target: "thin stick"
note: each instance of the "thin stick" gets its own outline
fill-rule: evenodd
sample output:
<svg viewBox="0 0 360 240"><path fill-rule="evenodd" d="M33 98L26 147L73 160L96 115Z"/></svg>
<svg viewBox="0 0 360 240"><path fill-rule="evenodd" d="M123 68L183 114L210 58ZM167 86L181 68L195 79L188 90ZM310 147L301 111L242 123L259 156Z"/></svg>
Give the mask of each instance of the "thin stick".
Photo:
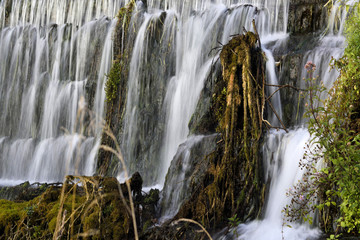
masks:
<svg viewBox="0 0 360 240"><path fill-rule="evenodd" d="M277 87L279 88L273 92L266 100L268 100L273 97L275 93L277 93L280 89L287 88L291 88L297 91L305 91L307 90L300 89L291 85L272 85L266 84L266 86Z"/></svg>
<svg viewBox="0 0 360 240"><path fill-rule="evenodd" d="M259 47L261 48L261 43L260 38L258 32L256 28L255 22L255 18L254 20L253 18L252 23L254 30L255 33L259 43Z"/></svg>
<svg viewBox="0 0 360 240"><path fill-rule="evenodd" d="M274 113L281 124L283 128L286 132L287 134L288 132L288 131L284 124L280 118L278 114L274 108L270 100L266 99L266 100L268 103L270 107Z"/></svg>
<svg viewBox="0 0 360 240"><path fill-rule="evenodd" d="M210 240L213 240L211 236L205 228L199 223L191 219L181 218L175 221L178 222L188 222L193 223L199 226L206 234Z"/></svg>

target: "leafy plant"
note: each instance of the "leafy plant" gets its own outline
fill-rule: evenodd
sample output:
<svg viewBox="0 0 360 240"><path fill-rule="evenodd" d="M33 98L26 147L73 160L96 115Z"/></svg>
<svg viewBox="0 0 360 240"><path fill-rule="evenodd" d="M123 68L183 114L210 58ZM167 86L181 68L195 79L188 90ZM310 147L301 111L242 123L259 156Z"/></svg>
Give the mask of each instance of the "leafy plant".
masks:
<svg viewBox="0 0 360 240"><path fill-rule="evenodd" d="M230 227L233 228L233 234L237 237L238 237L238 233L236 228L241 222L241 221L237 216L237 215L236 213L233 217L229 218L228 217Z"/></svg>
<svg viewBox="0 0 360 240"><path fill-rule="evenodd" d="M321 227L327 232L335 232L329 239L335 239L339 233L344 232L355 234L360 233L360 114L360 31L360 21L359 12L355 10L348 19L346 27L347 46L343 57L338 60L333 59L331 65L340 71L340 75L332 88L327 92L323 86L315 84L317 79L312 76L316 66L310 62L305 66L308 71L308 89L309 101L306 107L307 111L305 117L309 118L308 128L311 135L311 139L308 148L300 167L307 169L304 179L287 193L293 198L291 204L284 209L287 217L291 220L300 219L311 222L310 213L316 209L319 211ZM323 167L319 171L318 163L323 160ZM328 98L324 100L319 97L325 93ZM335 222L337 228L332 228Z"/></svg>

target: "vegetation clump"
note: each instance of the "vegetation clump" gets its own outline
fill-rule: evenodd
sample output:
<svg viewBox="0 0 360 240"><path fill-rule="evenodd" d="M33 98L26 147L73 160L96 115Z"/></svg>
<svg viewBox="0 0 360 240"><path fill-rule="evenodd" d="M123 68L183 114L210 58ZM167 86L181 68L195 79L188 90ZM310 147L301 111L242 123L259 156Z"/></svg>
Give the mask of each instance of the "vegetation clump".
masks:
<svg viewBox="0 0 360 240"><path fill-rule="evenodd" d="M332 62L332 66L338 69L340 74L333 87L328 91L325 100L319 98L326 90L323 86L319 87L315 85L316 78L312 77L316 66L311 62L305 66L309 74L309 102L306 106L307 110L306 117L310 118L308 127L312 138L301 166L307 170L304 181L296 185L294 189L290 194L293 199L291 205L284 210L290 220L302 219L312 221L310 215L312 211L318 210L321 227L326 233L332 233L331 238L342 233L358 236L360 232L360 186L360 91L360 50L359 46L360 36L359 32L360 22L359 11L355 10L347 20L346 28L347 46L343 57ZM320 170L318 165L322 160L323 166Z"/></svg>
<svg viewBox="0 0 360 240"><path fill-rule="evenodd" d="M206 116L212 119L216 119L216 131L221 133L222 137L215 151L206 157L210 167L206 172L204 178L188 201L183 204L175 218L190 218L202 223L206 228L217 229L223 227L228 224L228 219L234 216L239 216L239 222L259 216L263 199L264 186L261 182L260 170L260 160L258 151L262 132L263 97L265 80L264 75L264 60L262 52L256 45L258 38L256 34L248 32L246 34L233 37L229 43L223 47L220 56L222 67L222 80L217 81L211 104L211 116Z"/></svg>
<svg viewBox="0 0 360 240"><path fill-rule="evenodd" d="M129 193L125 183L121 184L114 178L67 176L63 186L52 186L39 196L29 201L23 201L19 200L16 202L5 200L0 200L0 239L99 239L134 239L134 228L132 222L133 215L129 209L129 194L134 195L134 200L136 221L141 231L144 227L148 228L155 223L152 219L155 215L155 208L159 199L159 194L158 190L152 190L149 195L142 193L142 180L140 175L137 173L129 180L129 184L135 188Z"/></svg>

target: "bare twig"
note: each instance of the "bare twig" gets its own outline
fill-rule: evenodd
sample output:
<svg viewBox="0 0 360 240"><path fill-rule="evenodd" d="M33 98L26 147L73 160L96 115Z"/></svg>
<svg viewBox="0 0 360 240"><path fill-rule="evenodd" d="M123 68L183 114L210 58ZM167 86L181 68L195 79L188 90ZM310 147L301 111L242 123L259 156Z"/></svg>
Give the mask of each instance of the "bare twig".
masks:
<svg viewBox="0 0 360 240"><path fill-rule="evenodd" d="M259 47L261 48L261 44L260 37L257 30L255 23L255 18L254 20L253 18L252 23L254 30L255 33L259 43Z"/></svg>
<svg viewBox="0 0 360 240"><path fill-rule="evenodd" d="M266 86L277 87L279 88L273 92L266 100L268 100L272 98L278 91L284 88L291 88L297 91L306 91L306 90L295 87L291 85L276 85L266 84Z"/></svg>
<svg viewBox="0 0 360 240"><path fill-rule="evenodd" d="M205 228L199 223L191 219L181 218L177 220L176 219L175 223L180 222L188 222L193 223L197 225L203 230L210 240L212 240L212 237L211 236Z"/></svg>
<svg viewBox="0 0 360 240"><path fill-rule="evenodd" d="M266 100L268 103L271 109L274 113L282 126L284 130L288 133L288 131L286 127L279 116L272 104L270 100L266 99Z"/></svg>

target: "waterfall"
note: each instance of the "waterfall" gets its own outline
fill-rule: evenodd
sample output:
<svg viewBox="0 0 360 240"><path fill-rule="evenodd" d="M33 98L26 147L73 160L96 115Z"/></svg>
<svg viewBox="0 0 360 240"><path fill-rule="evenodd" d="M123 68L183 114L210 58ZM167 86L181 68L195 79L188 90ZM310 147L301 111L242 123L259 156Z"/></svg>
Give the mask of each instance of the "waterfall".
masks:
<svg viewBox="0 0 360 240"><path fill-rule="evenodd" d="M105 96L104 89L105 74L109 71L112 60L112 32L116 22L107 17L113 18L122 4L122 1L104 0L67 1L59 0L3 0L0 4L0 71L0 140L0 182L6 182L24 180L53 182L62 180L66 174L75 174L90 175L94 173L95 167L95 158L100 139L101 127L97 125L92 133L86 134L79 132L85 123L80 121L81 110L86 106L101 117L103 113Z"/></svg>
<svg viewBox="0 0 360 240"><path fill-rule="evenodd" d="M260 36L264 36L271 35L275 33L286 33L287 18L283 17L281 22L279 19L280 12L287 13L288 9L288 1L276 1L272 3L266 3L269 1L247 1L245 5L242 1L226 2L219 1L216 5L212 4L210 5L205 1L194 1L195 6L189 6L195 9L201 9L205 6L209 6L207 10L203 10L201 14L183 18L181 27L180 36L177 37L177 64L176 75L171 79L170 86L167 91L167 95L171 95L171 99L167 99L168 109L164 144L162 158L162 174L159 179L160 183L163 183L165 175L172 159L176 152L177 147L180 143L184 142L188 134L188 123L194 111L206 78L210 71L212 60L219 56L208 56L212 48L216 47L216 40L221 39L223 44L227 43L232 35L242 33L242 29L252 29L251 23L252 19L256 19L258 29ZM173 1L168 1L168 7L173 7L179 11L184 9ZM276 14L268 14L267 9L273 10L276 9ZM222 3L230 5L230 8L226 8Z"/></svg>
<svg viewBox="0 0 360 240"><path fill-rule="evenodd" d="M47 182L61 181L67 174L91 175L95 172L96 158L102 130L99 117L95 119L95 129L85 134L83 130L91 128L81 120L90 116L82 114L86 107L101 118L104 114L105 100L104 83L113 59L112 44L112 34L116 24L117 11L130 0L0 0L0 183L10 185L25 180ZM190 195L188 173L193 170L195 159L209 154L215 147L217 134L206 136L192 136L188 125L196 109L205 85L212 81L212 68L219 57L216 48L229 42L232 36L254 30L251 22L254 18L267 60L266 73L268 83L278 86L281 70L277 69L276 54L289 43L288 22L290 0L196 0L191 1L167 0L137 1L129 26L133 43L126 89L127 93L121 133L117 133L125 160L131 172L140 171L146 187L158 184L163 190L163 216L173 218L186 197ZM304 224L294 224L293 229L283 228L283 217L281 211L288 201L285 194L287 189L302 177L303 172L298 168L298 162L304 154L303 148L310 137L305 127L307 119L302 119L298 125L293 126L289 132L271 130L266 135L263 150L264 174L270 186L263 219L240 225L234 229L239 239L279 239L283 236L290 239L305 239L315 237L320 233ZM329 16L328 26L315 48L305 53L302 59L302 65L309 61L315 62L317 68L314 74L329 88L338 76L336 70L329 71L328 64L332 56L339 58L344 51L344 39L343 34L346 11L335 4ZM279 91L270 100L280 119L285 113L281 96ZM281 126L278 117L270 111L269 122L275 126ZM306 72L303 68L298 79L306 78ZM269 96L277 87L270 87L266 90ZM127 39L123 39L122 48L127 47ZM304 80L300 87L307 88Z"/></svg>
<svg viewBox="0 0 360 240"><path fill-rule="evenodd" d="M269 24L261 24L271 22L271 16L259 2L254 2L252 6L243 4L233 5L229 8L221 4L215 5L211 5L208 10L204 10L199 14L183 19L183 25L181 25L181 35L177 37L178 50L177 61L177 70L176 75L170 81L167 94L171 98L166 98L167 110L167 117L162 156L162 174L159 181L163 184L167 170L171 164L179 164L177 156L182 152L177 152L178 146L183 142L191 142L192 136L188 137L189 132L188 123L194 111L200 96L201 91L208 76L214 59L219 58L218 54L211 56L207 54L217 45L220 38L223 45L230 40L232 35L242 33L243 28L252 30L252 19L257 19L257 28L261 36L270 36L274 34L281 35L283 38L287 34L282 31L276 32L271 28ZM173 216L189 192L185 185L189 183L185 177L191 169L192 164L185 164L183 161L184 166L177 176L172 169L168 174L167 185L164 190L163 205L166 206L163 212L165 219ZM276 82L275 67L275 61L268 63L268 74ZM192 145L186 144L181 146L188 149L181 151L190 151ZM280 103L280 95L276 94L274 97L276 103ZM182 196L181 201L174 197L173 191L177 192L178 196ZM284 2L282 11L287 11L288 4ZM281 115L281 109L279 104L275 104L277 110ZM272 58L272 53L267 51L268 58ZM209 146L209 153L212 148Z"/></svg>
<svg viewBox="0 0 360 240"><path fill-rule="evenodd" d="M243 29L252 30L252 20L256 19L256 26L261 36L271 36L275 34L286 35L287 21L287 16L289 4L288 0L279 0L271 2L258 0L250 1L204 1L147 1L147 11L143 10L143 4L138 2L137 13L132 16L132 23L141 22L138 28L129 71L128 91L124 121L124 131L122 139L122 149L126 161L130 167L130 171L140 171L145 180L145 185L164 184L166 174L179 145L185 141L189 134L188 124L195 109L205 82L211 70L212 64L220 55L211 49L229 42L231 35L243 33ZM148 171L149 166L159 165L158 168ZM159 58L164 59L163 63L153 56L158 53ZM159 33L163 38L154 40Z"/></svg>
<svg viewBox="0 0 360 240"><path fill-rule="evenodd" d="M283 215L282 211L286 205L290 203L290 198L286 196L286 192L302 179L304 171L299 168L299 162L303 156L310 139L306 124L307 119L303 119L302 124L286 134L284 131L275 132L271 131L267 135L263 151L263 157L266 178L271 181L269 195L266 205L266 209L263 221L254 221L248 224L242 224L235 230L237 234L237 239L247 239L251 240L260 239L316 239L320 236L320 231L316 229L312 229L306 224L301 225L297 223L292 223L290 229ZM337 59L342 56L344 49L344 38L342 34L344 27L346 15L346 11L339 7L339 2L333 6L329 20L328 32L324 34L318 45L313 49L304 54L302 62L302 67L311 60L317 67L314 76L318 77L318 84L322 81L325 87L329 89L340 74L329 66L332 57ZM308 77L305 68L301 73L300 79L304 79ZM307 87L304 80L301 84L303 88ZM323 94L320 97L324 99L327 95ZM337 15L340 21L336 22Z"/></svg>
<svg viewBox="0 0 360 240"><path fill-rule="evenodd" d="M278 79L274 53L288 43L287 27L289 8L289 1L231 1L199 1L183 2L167 0L161 1L147 1L147 11L137 11L142 16L141 25L138 30L131 62L127 101L123 147L124 155L130 165L135 163L131 171L140 170L145 176L145 185L159 184L163 185L169 168L173 164L183 164L179 172L168 175L168 185L164 186L163 203L165 207L163 214L167 217L173 216L182 202L181 198L186 195L186 173L192 170L187 158L197 136L189 136L188 124L194 112L202 90L211 70L212 61L218 57L217 53L208 54L220 43L225 45L233 34L242 34L244 28L252 31L251 20L254 19L263 44L263 49L267 57L267 80L274 85L278 85ZM269 155L272 160L264 170L271 181L269 196L263 221L255 221L247 225L242 225L237 228L238 234L246 239L258 239L260 232L268 231L276 239L281 238L282 220L281 211L288 201L285 195L286 189L302 177L302 173L298 168L298 160L302 159L304 145L309 140L309 134L303 126L307 119L303 119L302 125L296 126L289 133L272 131L268 133L264 155L264 161L269 161ZM329 72L330 52L335 57L340 57L344 49L342 33L345 16L341 15L340 22L330 20L340 15L337 9L330 16L328 31L319 42L316 48L306 53L303 59L303 65L311 59L318 67L315 73L329 87L338 75L335 71ZM153 65L151 69L145 64L158 49L151 49L150 36L159 31L165 38L157 44L172 47L168 53L170 57L177 60L164 68L161 63L157 66ZM317 236L319 232L304 225L297 225L292 229L284 229L284 235L294 239L304 239ZM280 93L276 93L271 101L280 118L283 114ZM153 98L153 85L160 83L159 94ZM280 125L274 114L270 114L270 122L276 126ZM149 77L144 73L150 70L161 74ZM159 30L157 23L161 17L163 24ZM306 77L304 69L298 79ZM146 105L157 105L155 111ZM276 89L268 88L268 94ZM149 172L148 167L157 166ZM146 148L140 145L145 141ZM269 235L262 233L262 237Z"/></svg>

